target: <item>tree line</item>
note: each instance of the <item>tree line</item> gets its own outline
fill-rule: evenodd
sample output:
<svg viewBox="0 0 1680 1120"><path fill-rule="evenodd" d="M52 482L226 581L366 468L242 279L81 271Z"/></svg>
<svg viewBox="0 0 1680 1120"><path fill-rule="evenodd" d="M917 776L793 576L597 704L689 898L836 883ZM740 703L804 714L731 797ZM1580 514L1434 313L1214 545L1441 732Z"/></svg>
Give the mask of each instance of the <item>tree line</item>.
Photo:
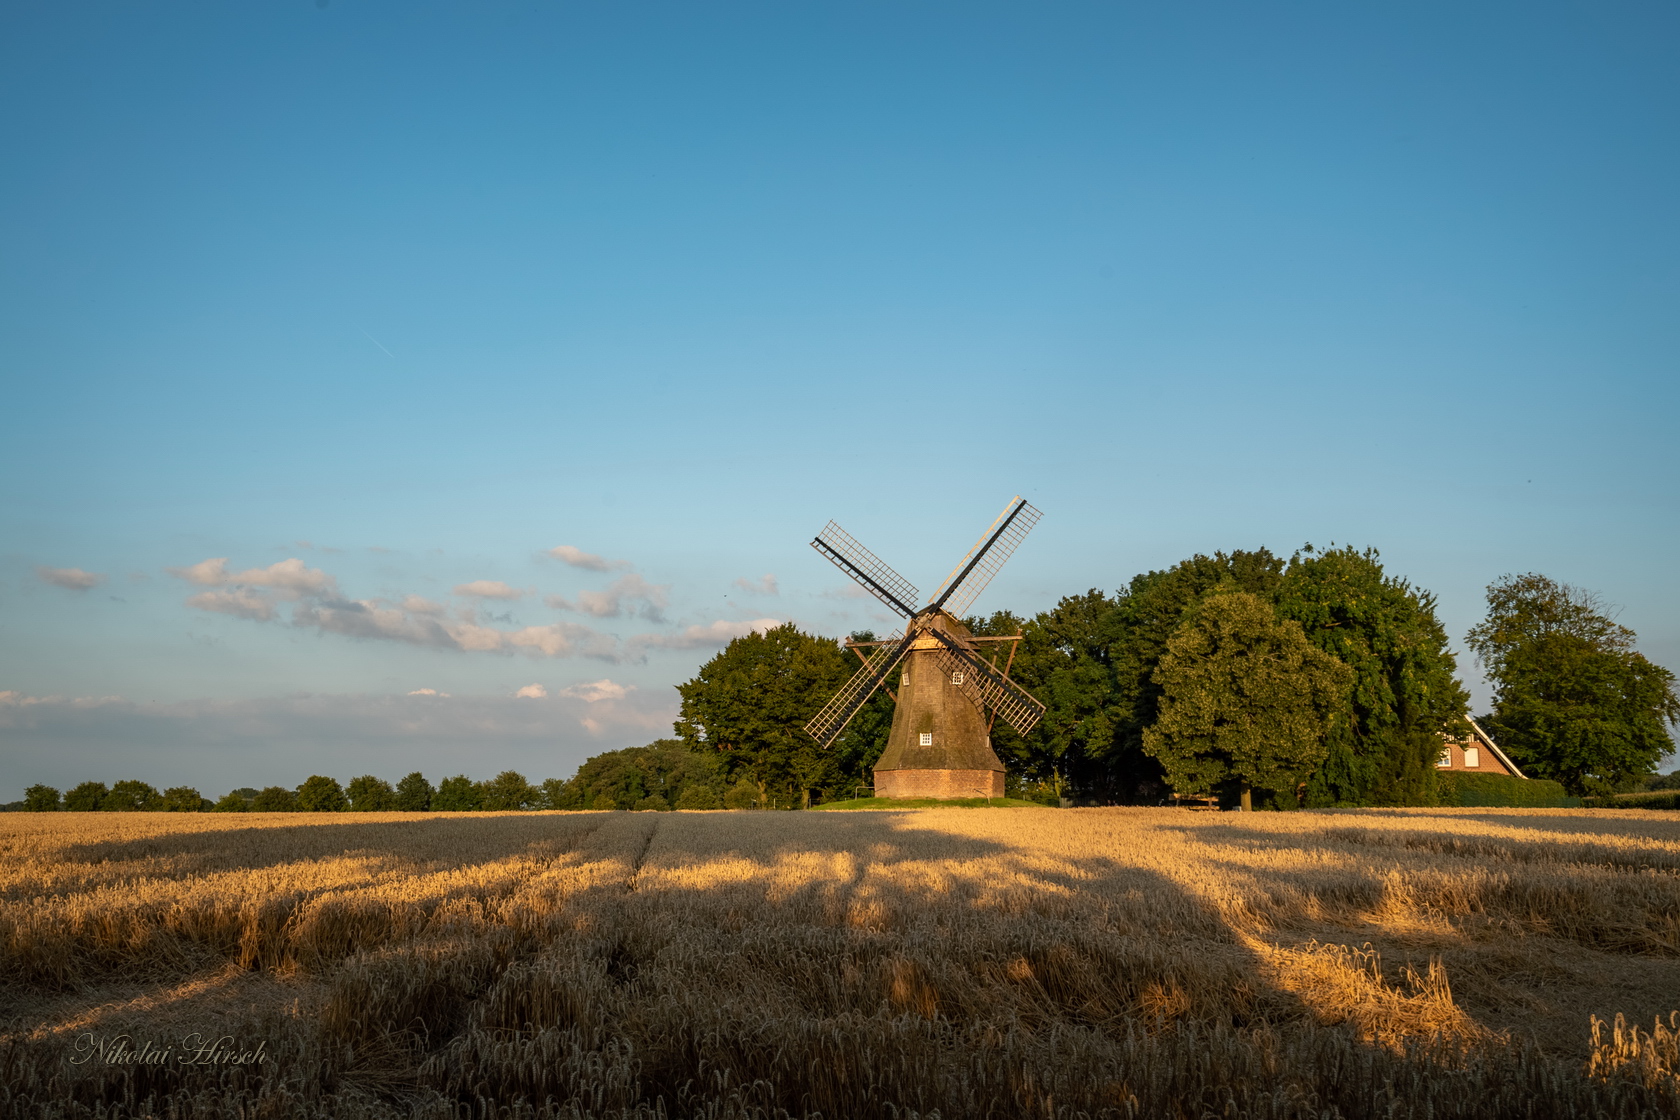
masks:
<svg viewBox="0 0 1680 1120"><path fill-rule="evenodd" d="M993 744L1009 769L1012 789L1099 803L1155 803L1171 792L1217 796L1283 808L1436 804L1441 737L1466 735L1469 700L1432 594L1386 572L1376 550L1306 545L1286 560L1265 549L1197 555L1166 569L1140 574L1112 595L1093 588L1029 619L1007 611L964 620L978 636L1021 635L1014 656L997 652L999 666L1047 705L1045 716L1027 737L996 724ZM1494 706L1479 722L1530 777L1557 781L1573 796L1639 789L1674 745L1668 729L1680 718L1674 675L1636 652L1633 631L1616 623L1596 596L1543 576L1503 576L1487 589L1488 616L1467 638L1494 687ZM753 785L764 805L790 807L842 797L867 778L890 729L892 701L884 688L863 708L831 750L819 750L801 728L860 664L843 643L786 627L737 639L682 686L678 738L694 751L717 755L729 783Z"/></svg>
<svg viewBox="0 0 1680 1120"><path fill-rule="evenodd" d="M295 787L237 788L214 802L187 785L160 790L143 781L84 782L64 793L48 785L33 785L15 808L31 811L328 812L571 810L640 810L762 808L758 789L750 784L727 784L723 769L711 754L693 752L676 740L661 740L642 747L604 753L587 760L570 780L551 779L533 784L517 771L507 770L486 781L475 781L461 774L443 779L435 786L420 772L413 772L394 784L372 775L359 776L342 785L333 777L313 775Z"/></svg>
<svg viewBox="0 0 1680 1120"><path fill-rule="evenodd" d="M1013 655L997 648L998 665L1047 705L1045 716L1027 737L997 723L993 743L1007 766L1009 796L1100 803L1157 803L1173 792L1280 808L1436 804L1441 736L1467 733L1468 697L1432 594L1385 572L1377 551L1306 546L1286 560L1265 549L1193 556L1168 569L1140 574L1112 595L1093 588L1029 619L1004 611L964 621L979 636L1021 635ZM819 749L802 728L862 663L845 642L785 626L735 639L682 685L674 738L591 757L572 778L532 784L514 770L480 782L457 774L434 786L418 771L392 784L368 774L341 785L317 774L295 788L237 789L212 804L188 786L157 791L143 782L83 783L62 796L49 786L32 786L21 809L299 811L798 808L865 792L891 726L893 675L828 750ZM1494 688L1494 705L1478 721L1530 777L1556 780L1572 795L1606 795L1652 783L1657 762L1675 748L1669 730L1680 718L1674 675L1636 651L1636 635L1589 592L1532 573L1503 576L1487 589L1488 615L1466 638Z"/></svg>

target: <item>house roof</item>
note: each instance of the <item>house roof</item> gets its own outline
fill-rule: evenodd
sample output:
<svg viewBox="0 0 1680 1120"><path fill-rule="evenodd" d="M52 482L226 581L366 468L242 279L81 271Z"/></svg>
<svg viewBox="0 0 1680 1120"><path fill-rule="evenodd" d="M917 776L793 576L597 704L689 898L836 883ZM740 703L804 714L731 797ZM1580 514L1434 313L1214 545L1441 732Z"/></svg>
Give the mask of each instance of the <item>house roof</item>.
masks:
<svg viewBox="0 0 1680 1120"><path fill-rule="evenodd" d="M1475 720L1467 716L1466 718L1475 735L1482 743L1486 745L1511 774L1519 778L1527 778L1511 759L1505 754Z"/></svg>

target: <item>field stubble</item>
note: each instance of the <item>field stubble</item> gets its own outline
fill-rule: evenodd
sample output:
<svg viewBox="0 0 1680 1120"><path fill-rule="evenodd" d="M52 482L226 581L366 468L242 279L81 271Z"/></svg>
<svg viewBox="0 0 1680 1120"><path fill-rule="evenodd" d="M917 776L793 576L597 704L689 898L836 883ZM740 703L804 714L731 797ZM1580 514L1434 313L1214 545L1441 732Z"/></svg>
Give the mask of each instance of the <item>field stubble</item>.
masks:
<svg viewBox="0 0 1680 1120"><path fill-rule="evenodd" d="M587 813L404 815L9 814L0 820L0 1112L7 1115L752 1117L1187 1116L1680 1116L1674 1011L1680 1007L1680 822L1637 811L1465 810L1201 815L1171 810L967 810L881 813ZM78 1040L126 1035L164 1045L193 1033L265 1044L266 1062L247 1067L76 1064Z"/></svg>

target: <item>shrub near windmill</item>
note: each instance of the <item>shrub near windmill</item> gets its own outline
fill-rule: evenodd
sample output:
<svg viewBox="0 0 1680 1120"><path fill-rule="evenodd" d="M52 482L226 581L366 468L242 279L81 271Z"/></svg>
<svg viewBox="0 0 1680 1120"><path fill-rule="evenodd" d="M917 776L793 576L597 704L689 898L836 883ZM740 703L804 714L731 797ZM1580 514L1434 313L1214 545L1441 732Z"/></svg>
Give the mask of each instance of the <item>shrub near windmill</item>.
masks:
<svg viewBox="0 0 1680 1120"><path fill-rule="evenodd" d="M1038 510L1016 496L923 607L914 606L920 595L916 588L831 521L811 545L908 623L904 631L881 642L847 643L855 649L873 649L860 669L805 728L826 749L902 661L893 720L886 747L874 769L876 796L896 798L1003 797L1004 767L990 744L991 718L1001 718L1024 737L1043 715L1044 705L1009 679L1007 661L1002 672L979 653L980 641L959 620L1041 516Z"/></svg>

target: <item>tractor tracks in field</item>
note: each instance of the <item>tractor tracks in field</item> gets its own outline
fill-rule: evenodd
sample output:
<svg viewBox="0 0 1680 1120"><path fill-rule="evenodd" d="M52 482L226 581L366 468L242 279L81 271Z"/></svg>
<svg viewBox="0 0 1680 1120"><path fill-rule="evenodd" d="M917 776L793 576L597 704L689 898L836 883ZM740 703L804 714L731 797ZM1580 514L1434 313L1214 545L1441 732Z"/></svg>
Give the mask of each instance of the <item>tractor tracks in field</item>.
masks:
<svg viewBox="0 0 1680 1120"><path fill-rule="evenodd" d="M625 887L626 893L634 893L638 890L640 873L654 839L659 830L659 821L657 815L653 820L644 837L637 853L631 863L630 873L627 878Z"/></svg>

